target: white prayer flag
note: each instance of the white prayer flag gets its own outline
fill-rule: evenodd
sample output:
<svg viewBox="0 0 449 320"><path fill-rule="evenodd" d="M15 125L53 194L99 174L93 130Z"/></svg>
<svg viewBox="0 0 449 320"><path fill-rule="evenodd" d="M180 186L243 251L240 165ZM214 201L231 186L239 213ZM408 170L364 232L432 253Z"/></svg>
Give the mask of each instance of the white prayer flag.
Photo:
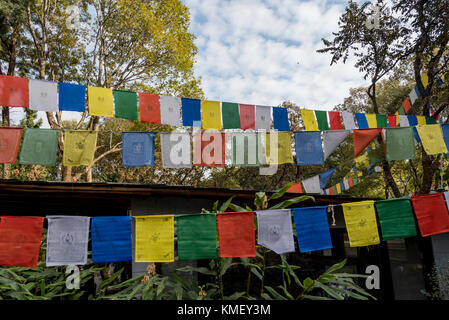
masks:
<svg viewBox="0 0 449 320"><path fill-rule="evenodd" d="M351 130L331 130L327 131L323 131L323 144L324 160L326 160L336 149L345 139L349 134Z"/></svg>
<svg viewBox="0 0 449 320"><path fill-rule="evenodd" d="M302 181L303 186L306 193L309 193L322 194L322 190L320 187L319 175L317 175Z"/></svg>
<svg viewBox="0 0 449 320"><path fill-rule="evenodd" d="M292 230L291 211L288 209L283 209L281 210L270 210L256 211L258 228L258 244L263 246L279 254L281 254L295 251L293 234Z"/></svg>
<svg viewBox="0 0 449 320"><path fill-rule="evenodd" d="M409 124L408 117L405 115L399 115L400 125L400 127L406 127L410 126Z"/></svg>
<svg viewBox="0 0 449 320"><path fill-rule="evenodd" d="M47 216L48 226L47 242L46 261L46 266L84 265L87 263L90 217L78 216Z"/></svg>
<svg viewBox="0 0 449 320"><path fill-rule="evenodd" d="M185 132L161 132L160 135L161 148L162 160L163 168L192 168L191 151L190 134Z"/></svg>
<svg viewBox="0 0 449 320"><path fill-rule="evenodd" d="M50 112L56 112L59 110L58 103L58 84L55 82L33 79L29 79L29 108L32 110Z"/></svg>
<svg viewBox="0 0 449 320"><path fill-rule="evenodd" d="M256 106L255 109L255 129L257 130L261 130L270 131L271 127L271 114L272 108L269 106Z"/></svg>
<svg viewBox="0 0 449 320"><path fill-rule="evenodd" d="M344 112L341 112L343 118L343 122L346 130L351 130L356 129L355 121L354 120L354 114L346 111L342 111Z"/></svg>
<svg viewBox="0 0 449 320"><path fill-rule="evenodd" d="M178 97L159 95L160 106L161 120L161 124L169 125L179 127L181 126L181 115L180 111L181 107L181 99Z"/></svg>
<svg viewBox="0 0 449 320"><path fill-rule="evenodd" d="M410 93L409 95L412 106L414 103L418 98L418 96L416 92L415 88L413 88Z"/></svg>

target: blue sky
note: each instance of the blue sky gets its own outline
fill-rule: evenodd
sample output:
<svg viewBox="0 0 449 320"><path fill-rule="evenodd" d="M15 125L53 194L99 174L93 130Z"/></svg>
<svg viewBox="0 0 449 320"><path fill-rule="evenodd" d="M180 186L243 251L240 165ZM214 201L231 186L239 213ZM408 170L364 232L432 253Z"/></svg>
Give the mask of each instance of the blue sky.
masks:
<svg viewBox="0 0 449 320"><path fill-rule="evenodd" d="M190 8L191 18L191 31L196 37L195 42L198 48L197 62L195 74L202 77L202 86L207 99L262 105L277 105L287 100L306 108L328 110L341 102L348 95L350 87L356 87L367 84L360 73L355 69L351 60L344 64L330 65L330 55L317 53L316 50L322 47L321 38L329 38L332 32L337 30L339 17L347 4L347 0L317 0L311 1L294 0L182 0Z"/></svg>

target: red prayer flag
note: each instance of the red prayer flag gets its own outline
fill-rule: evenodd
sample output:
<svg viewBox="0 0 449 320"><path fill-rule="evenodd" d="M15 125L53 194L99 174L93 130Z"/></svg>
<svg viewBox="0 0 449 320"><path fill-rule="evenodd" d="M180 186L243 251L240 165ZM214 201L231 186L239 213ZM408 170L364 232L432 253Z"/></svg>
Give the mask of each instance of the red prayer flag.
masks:
<svg viewBox="0 0 449 320"><path fill-rule="evenodd" d="M397 116L395 115L388 115L389 128L390 127L396 127L397 125Z"/></svg>
<svg viewBox="0 0 449 320"><path fill-rule="evenodd" d="M17 156L20 144L22 133L22 128L2 127L0 129L0 163L15 163Z"/></svg>
<svg viewBox="0 0 449 320"><path fill-rule="evenodd" d="M0 75L0 106L13 107L29 107L28 79L26 78L11 76L4 75Z"/></svg>
<svg viewBox="0 0 449 320"><path fill-rule="evenodd" d="M226 138L226 134L222 132L214 131L206 132L194 134L193 139L194 158L193 163L196 166L208 167L225 168L225 158Z"/></svg>
<svg viewBox="0 0 449 320"><path fill-rule="evenodd" d="M0 219L0 265L9 266L27 267L36 268L38 263L38 258L42 235L44 217L30 217L2 216Z"/></svg>
<svg viewBox="0 0 449 320"><path fill-rule="evenodd" d="M304 193L301 183L302 182L299 182L294 184L285 192L294 193Z"/></svg>
<svg viewBox="0 0 449 320"><path fill-rule="evenodd" d="M348 183L349 187L353 187L354 185L352 178L353 177L348 177Z"/></svg>
<svg viewBox="0 0 449 320"><path fill-rule="evenodd" d="M145 93L138 93L139 104L140 114L140 121L142 122L156 124L161 124L161 117L160 108L159 95L155 94Z"/></svg>
<svg viewBox="0 0 449 320"><path fill-rule="evenodd" d="M354 156L357 157L369 144L372 140L382 132L382 128L377 128L375 129L355 129L354 132Z"/></svg>
<svg viewBox="0 0 449 320"><path fill-rule="evenodd" d="M330 127L331 130L342 130L343 128L342 129L341 117L340 112L333 111L329 111L328 114L329 115Z"/></svg>
<svg viewBox="0 0 449 320"><path fill-rule="evenodd" d="M217 220L219 243L220 257L256 257L255 241L254 212L227 212L225 213L217 213Z"/></svg>
<svg viewBox="0 0 449 320"><path fill-rule="evenodd" d="M240 125L241 129L245 130L250 129L255 129L255 106L253 105L239 104L240 116Z"/></svg>
<svg viewBox="0 0 449 320"><path fill-rule="evenodd" d="M410 102L409 97L408 98L407 96L403 102L403 106L406 113L411 109L411 105Z"/></svg>
<svg viewBox="0 0 449 320"><path fill-rule="evenodd" d="M442 233L449 232L449 213L442 193L434 193L436 194L431 194L412 196L411 198L414 210L422 237Z"/></svg>
<svg viewBox="0 0 449 320"><path fill-rule="evenodd" d="M328 195L333 195L333 191L332 188L328 188L327 191Z"/></svg>

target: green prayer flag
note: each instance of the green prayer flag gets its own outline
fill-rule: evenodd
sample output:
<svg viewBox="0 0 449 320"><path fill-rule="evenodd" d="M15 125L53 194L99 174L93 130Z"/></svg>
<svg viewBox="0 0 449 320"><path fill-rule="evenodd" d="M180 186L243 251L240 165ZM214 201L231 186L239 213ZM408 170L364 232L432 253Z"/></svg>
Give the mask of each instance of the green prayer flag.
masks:
<svg viewBox="0 0 449 320"><path fill-rule="evenodd" d="M398 111L398 114L401 115L406 115L406 113L404 108L401 104L401 106Z"/></svg>
<svg viewBox="0 0 449 320"><path fill-rule="evenodd" d="M56 164L56 159L57 155L59 130L34 128L26 128L25 134L19 159L20 164L32 165L55 166Z"/></svg>
<svg viewBox="0 0 449 320"><path fill-rule="evenodd" d="M240 127L239 105L236 103L222 102L222 113L223 129L239 129Z"/></svg>
<svg viewBox="0 0 449 320"><path fill-rule="evenodd" d="M137 105L137 94L134 92L114 90L113 92L115 112L115 117L124 119L133 120L138 120Z"/></svg>
<svg viewBox="0 0 449 320"><path fill-rule="evenodd" d="M388 119L386 114L376 114L377 126L377 128L388 128Z"/></svg>
<svg viewBox="0 0 449 320"><path fill-rule="evenodd" d="M318 127L320 131L324 131L329 130L329 127L327 117L327 113L326 111L322 111L316 110L315 113L318 125Z"/></svg>
<svg viewBox="0 0 449 320"><path fill-rule="evenodd" d="M259 142L259 137L257 133L232 133L231 136L232 158L232 166L250 167L253 166L260 166L260 157L259 152L261 152Z"/></svg>
<svg viewBox="0 0 449 320"><path fill-rule="evenodd" d="M358 177L354 176L353 178L352 176L353 184L354 185L356 185L358 182Z"/></svg>
<svg viewBox="0 0 449 320"><path fill-rule="evenodd" d="M176 216L178 244L178 260L185 260L212 259L217 258L217 246L216 242L217 232L216 214L187 214L185 215L180 215Z"/></svg>
<svg viewBox="0 0 449 320"><path fill-rule="evenodd" d="M332 186L333 195L336 195L337 194L337 190L335 186Z"/></svg>
<svg viewBox="0 0 449 320"><path fill-rule="evenodd" d="M413 127L400 127L396 128L386 128L386 157L387 161L398 160L415 159L415 148Z"/></svg>
<svg viewBox="0 0 449 320"><path fill-rule="evenodd" d="M426 124L436 124L436 121L434 117L429 116L425 116L426 120Z"/></svg>
<svg viewBox="0 0 449 320"><path fill-rule="evenodd" d="M406 198L398 198L396 199L391 199L376 201L375 205L378 213L383 241L416 236L417 234L415 221L410 200Z"/></svg>

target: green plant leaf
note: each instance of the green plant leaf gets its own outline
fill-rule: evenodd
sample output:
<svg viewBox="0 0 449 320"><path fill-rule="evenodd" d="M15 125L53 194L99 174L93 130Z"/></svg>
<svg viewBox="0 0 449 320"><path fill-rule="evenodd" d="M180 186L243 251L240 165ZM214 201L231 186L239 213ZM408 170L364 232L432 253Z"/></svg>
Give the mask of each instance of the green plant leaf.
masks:
<svg viewBox="0 0 449 320"><path fill-rule="evenodd" d="M291 182L289 183L283 187L277 190L270 196L268 200L270 200L277 199L283 196L286 192L294 183L295 182Z"/></svg>
<svg viewBox="0 0 449 320"><path fill-rule="evenodd" d="M220 212L226 212L226 211L228 208L232 200L235 196L230 197L226 202L225 202L220 206L219 211Z"/></svg>
<svg viewBox="0 0 449 320"><path fill-rule="evenodd" d="M312 200L315 201L315 199L313 196L309 196L303 195L305 196L301 196L286 200L285 200L282 202L269 208L270 209L284 209L294 204L308 200Z"/></svg>
<svg viewBox="0 0 449 320"><path fill-rule="evenodd" d="M247 210L244 208L239 206L232 203L231 204L230 202L229 207L233 212L238 212L253 211L251 210Z"/></svg>

